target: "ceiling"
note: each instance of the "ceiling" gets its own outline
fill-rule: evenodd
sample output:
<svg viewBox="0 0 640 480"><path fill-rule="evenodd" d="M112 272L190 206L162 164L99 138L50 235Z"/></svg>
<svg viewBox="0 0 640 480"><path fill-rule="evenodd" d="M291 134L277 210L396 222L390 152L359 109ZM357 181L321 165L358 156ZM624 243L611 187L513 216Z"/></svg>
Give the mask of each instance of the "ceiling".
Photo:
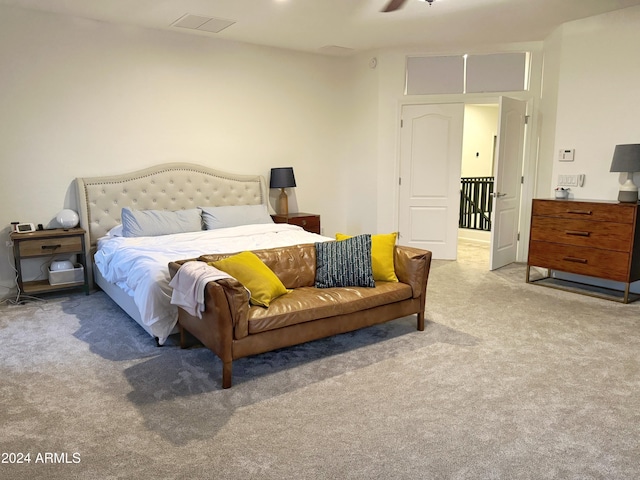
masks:
<svg viewBox="0 0 640 480"><path fill-rule="evenodd" d="M434 0L433 5L417 0L408 0L401 10L388 13L379 12L389 0L96 0L0 0L1 5L52 12L109 22L176 31L185 33L309 52L337 55L349 55L357 52L384 48L420 46L434 50L451 49L475 45L541 41L562 23L640 4L640 0ZM201 29L218 25L218 19L236 22L217 33L178 27L173 24L187 14L215 18Z"/></svg>

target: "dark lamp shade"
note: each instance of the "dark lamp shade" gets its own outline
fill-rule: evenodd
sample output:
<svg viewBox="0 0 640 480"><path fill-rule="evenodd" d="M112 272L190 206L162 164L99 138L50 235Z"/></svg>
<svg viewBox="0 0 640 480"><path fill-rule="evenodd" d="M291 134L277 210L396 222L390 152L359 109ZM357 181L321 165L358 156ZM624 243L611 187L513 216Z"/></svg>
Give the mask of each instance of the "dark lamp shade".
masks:
<svg viewBox="0 0 640 480"><path fill-rule="evenodd" d="M610 169L610 172L640 172L640 144L625 144L621 145L616 145Z"/></svg>
<svg viewBox="0 0 640 480"><path fill-rule="evenodd" d="M296 187L295 177L292 167L282 167L278 168L272 168L270 178L270 188L285 188Z"/></svg>

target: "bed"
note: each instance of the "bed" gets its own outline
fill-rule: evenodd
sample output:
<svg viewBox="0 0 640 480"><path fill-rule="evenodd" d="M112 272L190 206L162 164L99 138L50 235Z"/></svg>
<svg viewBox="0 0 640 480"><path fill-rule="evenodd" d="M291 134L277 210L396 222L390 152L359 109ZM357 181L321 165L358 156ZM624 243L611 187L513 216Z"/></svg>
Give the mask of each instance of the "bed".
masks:
<svg viewBox="0 0 640 480"><path fill-rule="evenodd" d="M331 240L327 237L308 232L295 225L273 223L268 213L268 193L265 178L259 175L240 175L223 172L200 165L184 163L169 163L121 175L75 179L76 183L80 224L86 231L86 248L91 260L87 264L92 285L100 288L150 335L162 345L169 335L176 332L177 308L170 304L171 290L168 262L196 257L202 254L228 253ZM193 225L193 211L201 212L201 229L194 228L183 231L164 230L155 223L136 232L130 225L132 213L146 223L149 217L138 217L147 214L161 215L163 221L172 220L174 215L181 216L169 228L180 223L187 216ZM150 236L148 228L155 229Z"/></svg>

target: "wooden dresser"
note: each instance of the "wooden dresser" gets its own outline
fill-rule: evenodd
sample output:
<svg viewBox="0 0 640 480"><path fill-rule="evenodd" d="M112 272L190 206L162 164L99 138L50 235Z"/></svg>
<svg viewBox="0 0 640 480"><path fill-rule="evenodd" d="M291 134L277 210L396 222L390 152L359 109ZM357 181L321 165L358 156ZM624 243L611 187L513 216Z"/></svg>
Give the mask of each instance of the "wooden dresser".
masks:
<svg viewBox="0 0 640 480"><path fill-rule="evenodd" d="M611 291L606 293L603 288L576 290L579 292L629 303L629 284L640 279L640 236L638 232L638 204L609 201L533 199L529 249L526 276L527 283L537 282L558 288L580 286L571 282L563 281L543 282L552 278L552 271L556 271L582 275L625 283L624 292ZM530 268L535 267L547 268L547 276L536 280L531 279Z"/></svg>

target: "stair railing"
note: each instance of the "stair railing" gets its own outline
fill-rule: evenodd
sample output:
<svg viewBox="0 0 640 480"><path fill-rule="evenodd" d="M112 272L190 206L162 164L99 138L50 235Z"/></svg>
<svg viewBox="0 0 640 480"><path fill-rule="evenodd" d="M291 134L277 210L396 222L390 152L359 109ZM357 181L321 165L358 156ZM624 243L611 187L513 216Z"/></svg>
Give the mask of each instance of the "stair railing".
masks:
<svg viewBox="0 0 640 480"><path fill-rule="evenodd" d="M486 231L491 231L491 217L493 206L493 200L492 196L494 183L494 177L461 177L460 203L459 227L462 228Z"/></svg>

